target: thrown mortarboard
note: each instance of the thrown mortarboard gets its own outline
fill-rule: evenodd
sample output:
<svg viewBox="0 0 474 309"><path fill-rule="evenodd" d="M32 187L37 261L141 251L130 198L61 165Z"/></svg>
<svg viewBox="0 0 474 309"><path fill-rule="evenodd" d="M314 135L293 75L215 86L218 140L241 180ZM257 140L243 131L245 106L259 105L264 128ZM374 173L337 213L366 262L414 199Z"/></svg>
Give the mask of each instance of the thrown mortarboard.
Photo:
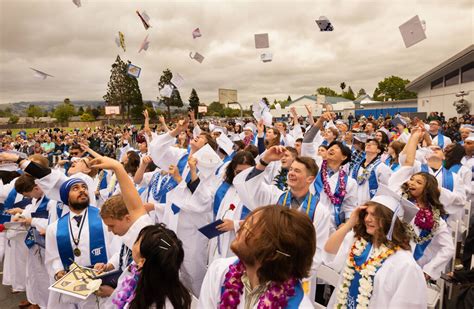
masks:
<svg viewBox="0 0 474 309"><path fill-rule="evenodd" d="M321 32L322 31L333 31L334 29L333 25L331 23L328 18L324 16L320 16L319 19L316 20L316 22Z"/></svg>
<svg viewBox="0 0 474 309"><path fill-rule="evenodd" d="M141 13L137 10L136 12L142 22L145 29L146 30L151 27L150 23L149 22L150 18L149 17L145 11L142 11Z"/></svg>
<svg viewBox="0 0 474 309"><path fill-rule="evenodd" d="M125 53L126 49L124 35L123 33L119 31L118 33L118 37L115 38L115 42L117 46L117 47L121 47L124 51Z"/></svg>
<svg viewBox="0 0 474 309"><path fill-rule="evenodd" d="M199 52L194 52L194 56L193 54L192 56L193 52L190 52L189 55L190 58L195 60L200 63L202 63L204 59L204 56L198 53Z"/></svg>
<svg viewBox="0 0 474 309"><path fill-rule="evenodd" d="M140 46L140 48L138 52L140 53L143 50L147 51L146 50L148 49L150 41L149 43L148 39L148 34L142 42Z"/></svg>
<svg viewBox="0 0 474 309"><path fill-rule="evenodd" d="M78 8L81 7L81 0L72 0L72 1Z"/></svg>
<svg viewBox="0 0 474 309"><path fill-rule="evenodd" d="M164 86L159 92L161 96L169 98L171 97L173 90L173 88L169 85L164 85Z"/></svg>
<svg viewBox="0 0 474 309"><path fill-rule="evenodd" d="M474 141L474 132L471 132L467 138L466 137L465 141Z"/></svg>
<svg viewBox="0 0 474 309"><path fill-rule="evenodd" d="M43 79L43 80L47 78L48 77L55 77L51 75L41 71L35 69L30 67L30 69L34 71L35 73L35 77Z"/></svg>
<svg viewBox="0 0 474 309"><path fill-rule="evenodd" d="M197 161L197 168L199 169L199 173L205 177L211 176L216 168L222 164L222 160L219 156L209 144L206 144L193 154L193 156Z"/></svg>
<svg viewBox="0 0 474 309"><path fill-rule="evenodd" d="M130 63L127 68L127 74L133 77L137 78L139 77L141 72L141 68Z"/></svg>
<svg viewBox="0 0 474 309"><path fill-rule="evenodd" d="M171 82L176 88L180 88L183 84L184 83L184 79L179 73L175 73L172 78L171 81Z"/></svg>
<svg viewBox="0 0 474 309"><path fill-rule="evenodd" d="M379 184L377 191L375 195L371 200L372 202L376 202L380 204L393 211L393 215L391 225L387 237L390 241L392 238L393 230L396 218L398 217L407 223L410 223L411 221L416 215L419 209L416 205L404 198L398 193L393 191L383 184Z"/></svg>
<svg viewBox="0 0 474 309"><path fill-rule="evenodd" d="M263 53L263 55L262 53L260 57L262 61L262 62L267 63L265 62L270 62L272 61L272 57L273 57L272 53Z"/></svg>
<svg viewBox="0 0 474 309"><path fill-rule="evenodd" d="M254 36L255 44L255 48L259 49L264 48L268 48L269 46L269 38L268 33L264 33L262 34L255 34Z"/></svg>
<svg viewBox="0 0 474 309"><path fill-rule="evenodd" d="M218 137L217 137L216 141L220 149L221 149L228 155L232 154L234 145L233 141L225 134L222 134Z"/></svg>
<svg viewBox="0 0 474 309"><path fill-rule="evenodd" d="M362 143L366 143L368 138L367 134L363 133L354 133L353 135L353 139Z"/></svg>
<svg viewBox="0 0 474 309"><path fill-rule="evenodd" d="M193 38L194 39L202 36L202 35L199 28L195 28L197 29L193 30L192 34Z"/></svg>
<svg viewBox="0 0 474 309"><path fill-rule="evenodd" d="M400 116L396 116L398 117L394 117L391 121L391 124L395 127L400 124L404 126L405 128L407 124L407 123L405 119L404 119Z"/></svg>
<svg viewBox="0 0 474 309"><path fill-rule="evenodd" d="M425 23L419 19L418 14L403 24L399 26L399 29L403 39L406 48L408 48L425 39L426 39L425 28Z"/></svg>

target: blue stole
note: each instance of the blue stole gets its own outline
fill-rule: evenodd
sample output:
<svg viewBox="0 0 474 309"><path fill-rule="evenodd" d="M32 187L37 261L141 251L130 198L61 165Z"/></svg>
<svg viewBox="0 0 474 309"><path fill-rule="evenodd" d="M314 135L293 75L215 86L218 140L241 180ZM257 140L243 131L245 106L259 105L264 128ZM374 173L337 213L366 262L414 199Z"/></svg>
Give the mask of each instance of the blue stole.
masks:
<svg viewBox="0 0 474 309"><path fill-rule="evenodd" d="M400 164L398 163L393 163L390 167L393 172L394 170L394 172L398 170L399 168L400 170Z"/></svg>
<svg viewBox="0 0 474 309"><path fill-rule="evenodd" d="M442 148L444 148L444 135L440 133L439 132L437 136L438 138L438 144L437 142L438 146L440 146Z"/></svg>
<svg viewBox="0 0 474 309"><path fill-rule="evenodd" d="M223 163L218 167L215 173L215 175L218 175L220 171L220 170L225 164L233 159L237 152L235 151L233 152L229 155L227 156L223 159Z"/></svg>
<svg viewBox="0 0 474 309"><path fill-rule="evenodd" d="M414 256L415 261L416 260L420 259L423 255L425 250L430 243L431 241L431 239L416 245L413 256ZM430 230L421 230L419 237L424 237L428 235L430 232Z"/></svg>
<svg viewBox="0 0 474 309"><path fill-rule="evenodd" d="M449 169L449 171L453 173L458 174L459 171L462 165L460 164L456 164L452 166Z"/></svg>
<svg viewBox="0 0 474 309"><path fill-rule="evenodd" d="M391 160L391 156L390 156L385 160L385 164L388 166L391 166L390 162Z"/></svg>
<svg viewBox="0 0 474 309"><path fill-rule="evenodd" d="M107 173L108 175L107 171L104 170L103 177L101 180L100 184L99 185L99 190L106 189L107 189L108 184L107 183Z"/></svg>
<svg viewBox="0 0 474 309"><path fill-rule="evenodd" d="M443 166L441 171L442 173L442 187L451 191L453 191L454 186L453 173L449 170L448 170L444 167ZM429 168L427 164L422 164L421 167L421 171L426 173L430 173L429 170Z"/></svg>
<svg viewBox="0 0 474 309"><path fill-rule="evenodd" d="M344 213L340 210L342 210L342 201L341 204L333 204L334 211L334 215L336 226L337 227L344 222ZM315 196L317 196L318 201L319 200L320 194L324 191L323 188L322 175L321 170L318 174L314 183L315 191L316 191ZM338 181L334 192L338 192L340 184L338 178ZM347 172L344 178L344 179L344 180L347 186L348 177Z"/></svg>
<svg viewBox="0 0 474 309"><path fill-rule="evenodd" d="M295 286L295 295L292 296L288 301L287 305L284 309L296 309L300 308L300 305L303 300L304 296L304 292L300 281L298 281ZM225 288L223 284L221 286L221 297L224 292L225 292ZM238 259L232 264L234 265L236 264L240 261ZM243 295L239 295L240 298Z"/></svg>
<svg viewBox="0 0 474 309"><path fill-rule="evenodd" d="M354 274L354 278L351 280L351 284L350 284L347 302L347 308L354 309L357 307L357 298L359 294L359 284L361 277L360 273L356 271ZM362 252L360 256L354 256L354 261L358 267L359 266L362 265L368 258L372 245L373 244L369 242L366 246L363 252Z"/></svg>
<svg viewBox="0 0 474 309"><path fill-rule="evenodd" d="M322 141L321 145L326 146L330 145L329 144L327 140L323 140L323 143Z"/></svg>
<svg viewBox="0 0 474 309"><path fill-rule="evenodd" d="M63 203L58 201L56 207L56 211L58 220L60 218L61 218L63 210L64 205Z"/></svg>
<svg viewBox="0 0 474 309"><path fill-rule="evenodd" d="M25 207L31 203L31 199L29 198L24 197L21 201L15 203L15 201L17 196L17 192L14 187L9 193L3 204L3 208L1 210L5 211L16 207L24 209Z"/></svg>
<svg viewBox="0 0 474 309"><path fill-rule="evenodd" d="M375 171L379 164L381 163L379 158L373 162L373 164L368 181L369 181L369 194L370 198L373 198L378 188L378 184L376 175ZM359 170L362 165L363 160L355 166L352 172L352 178L354 178L357 182L358 172ZM372 162L371 162L368 167L372 164Z"/></svg>
<svg viewBox="0 0 474 309"><path fill-rule="evenodd" d="M89 229L89 250L91 265L95 265L97 263L107 263L107 257L105 239L102 223L98 208L88 205L87 210ZM75 259L71 243L69 226L70 222L70 213L58 219L56 237L58 251L64 268L66 271Z"/></svg>
<svg viewBox="0 0 474 309"><path fill-rule="evenodd" d="M220 205L223 199L231 186L231 184L227 183L228 182L223 181L217 190L215 196L213 206L213 211L214 219L216 218Z"/></svg>
<svg viewBox="0 0 474 309"><path fill-rule="evenodd" d="M314 196L310 193L308 192L303 203L301 206L302 211L306 213L312 221L314 220L314 216L317 204L319 201L319 195L314 195ZM288 190L280 196L278 200L278 204L286 207L291 208L291 194L290 190Z"/></svg>
<svg viewBox="0 0 474 309"><path fill-rule="evenodd" d="M47 206L50 200L45 196L44 195L40 204L35 212L31 214L32 218L34 217L38 217L43 216L46 212L46 219L48 213ZM25 245L30 249L35 245L35 241L34 230L36 230L36 228L32 227L30 227L27 233L25 240Z"/></svg>
<svg viewBox="0 0 474 309"><path fill-rule="evenodd" d="M180 175L183 175L183 173L187 163L189 155L189 152L182 156L178 162L177 167ZM170 177L168 181L163 185L165 185L169 192L170 191L175 188L178 184L174 179L173 177ZM180 209L178 206L173 203L171 206L171 208L174 214L175 214L179 213ZM189 182L191 175L189 171L185 181Z"/></svg>

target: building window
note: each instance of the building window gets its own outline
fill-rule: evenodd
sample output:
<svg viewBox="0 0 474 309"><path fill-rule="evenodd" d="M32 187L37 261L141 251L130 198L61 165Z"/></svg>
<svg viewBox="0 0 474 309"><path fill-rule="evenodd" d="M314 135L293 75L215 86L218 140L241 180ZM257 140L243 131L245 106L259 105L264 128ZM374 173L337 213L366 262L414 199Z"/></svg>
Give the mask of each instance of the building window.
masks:
<svg viewBox="0 0 474 309"><path fill-rule="evenodd" d="M470 62L470 63L466 65L461 68L461 83L465 83L474 81L474 62Z"/></svg>
<svg viewBox="0 0 474 309"><path fill-rule="evenodd" d="M443 77L440 78L435 80L431 82L431 89L433 89L442 88L443 86Z"/></svg>
<svg viewBox="0 0 474 309"><path fill-rule="evenodd" d="M450 73L445 76L445 86L449 86L459 84L459 69L456 70Z"/></svg>

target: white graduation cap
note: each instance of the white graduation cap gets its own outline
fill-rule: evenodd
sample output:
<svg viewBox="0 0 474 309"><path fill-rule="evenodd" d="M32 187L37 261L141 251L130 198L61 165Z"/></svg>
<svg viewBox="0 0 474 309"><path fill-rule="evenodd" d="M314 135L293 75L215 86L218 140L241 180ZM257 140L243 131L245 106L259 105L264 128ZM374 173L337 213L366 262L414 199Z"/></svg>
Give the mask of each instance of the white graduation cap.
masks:
<svg viewBox="0 0 474 309"><path fill-rule="evenodd" d="M137 66L130 63L127 68L127 74L133 77L138 78L139 78L141 72L141 68Z"/></svg>
<svg viewBox="0 0 474 309"><path fill-rule="evenodd" d="M263 55L262 53L260 57L262 61L262 62L266 63L267 62L271 62L272 60L273 54L271 53L263 53Z"/></svg>
<svg viewBox="0 0 474 309"><path fill-rule="evenodd" d="M320 16L319 19L315 20L321 32L322 31L333 31L334 29L333 25L331 23L328 18L324 16Z"/></svg>
<svg viewBox="0 0 474 309"><path fill-rule="evenodd" d="M400 194L393 191L383 184L379 184L376 194L371 200L371 201L379 203L393 211L394 215L393 215L390 229L387 235L387 239L391 240L394 226L397 217L409 224L416 215L419 210L416 205L404 198Z"/></svg>
<svg viewBox="0 0 474 309"><path fill-rule="evenodd" d="M255 47L256 49L267 48L269 47L269 38L268 33L265 33L261 34L255 34L254 37L255 43Z"/></svg>
<svg viewBox="0 0 474 309"><path fill-rule="evenodd" d="M207 177L212 174L217 167L222 164L222 160L219 156L212 148L209 144L206 144L193 154L193 156L197 161L197 167L199 170L200 175Z"/></svg>
<svg viewBox="0 0 474 309"><path fill-rule="evenodd" d="M213 125L211 130L211 127L209 127L209 128L211 132L220 132L222 136L222 134L227 134L227 130L226 128L221 126Z"/></svg>
<svg viewBox="0 0 474 309"><path fill-rule="evenodd" d="M142 11L141 13L137 10L136 12L142 22L145 29L146 30L151 27L150 23L149 22L150 18L145 11Z"/></svg>
<svg viewBox="0 0 474 309"><path fill-rule="evenodd" d="M43 79L43 80L47 78L48 77L55 77L51 75L41 71L35 69L30 67L30 69L34 71L35 72L34 75L35 77Z"/></svg>
<svg viewBox="0 0 474 309"><path fill-rule="evenodd" d="M142 42L140 46L139 53L143 50L147 51L146 50L148 49L150 41L148 41L148 34Z"/></svg>
<svg viewBox="0 0 474 309"><path fill-rule="evenodd" d="M72 1L78 8L81 7L81 0L72 0Z"/></svg>
<svg viewBox="0 0 474 309"><path fill-rule="evenodd" d="M474 132L474 126L470 124L464 124L459 127L462 129L468 129L472 132Z"/></svg>
<svg viewBox="0 0 474 309"><path fill-rule="evenodd" d="M404 118L400 116L398 116L394 117L391 121L392 125L396 127L396 126L400 124L406 127L407 123L405 119Z"/></svg>
<svg viewBox="0 0 474 309"><path fill-rule="evenodd" d="M244 126L243 130L249 130L253 132L251 133L255 133L257 129L255 124L254 124L250 122L248 123Z"/></svg>
<svg viewBox="0 0 474 309"><path fill-rule="evenodd" d="M358 141L362 143L366 143L368 138L367 134L363 133L354 133L353 135L353 139Z"/></svg>
<svg viewBox="0 0 474 309"><path fill-rule="evenodd" d="M220 148L228 155L230 155L234 150L233 151L234 144L232 140L225 134L221 134L216 140L217 143Z"/></svg>
<svg viewBox="0 0 474 309"><path fill-rule="evenodd" d="M384 132L388 137L390 133L389 130L388 130L384 127L382 127L378 130Z"/></svg>
<svg viewBox="0 0 474 309"><path fill-rule="evenodd" d="M196 28L192 33L193 39L195 39L202 36L202 35L199 28Z"/></svg>
<svg viewBox="0 0 474 309"><path fill-rule="evenodd" d="M275 105L275 109L277 110L281 110L281 106L280 103L276 103Z"/></svg>
<svg viewBox="0 0 474 309"><path fill-rule="evenodd" d="M474 141L474 132L471 132L467 138L466 137L466 141Z"/></svg>
<svg viewBox="0 0 474 309"><path fill-rule="evenodd" d="M203 55L199 54L198 52L194 52L194 56L193 54L192 56L193 52L190 52L189 55L190 58L195 60L200 63L202 63L204 59L205 59Z"/></svg>
<svg viewBox="0 0 474 309"><path fill-rule="evenodd" d="M417 15L412 18L406 22L399 26L399 29L403 39L406 49L425 39L427 38L425 32L426 26L425 22L420 20L420 19Z"/></svg>
<svg viewBox="0 0 474 309"><path fill-rule="evenodd" d="M183 84L184 83L184 79L179 73L175 73L172 78L171 81L171 82L176 88L180 88Z"/></svg>
<svg viewBox="0 0 474 309"><path fill-rule="evenodd" d="M159 92L161 96L169 98L171 97L173 90L173 88L169 85L164 85L164 86Z"/></svg>
<svg viewBox="0 0 474 309"><path fill-rule="evenodd" d="M117 47L121 47L124 51L125 53L126 49L124 35L120 30L118 33L118 37L115 38L115 42L117 46Z"/></svg>

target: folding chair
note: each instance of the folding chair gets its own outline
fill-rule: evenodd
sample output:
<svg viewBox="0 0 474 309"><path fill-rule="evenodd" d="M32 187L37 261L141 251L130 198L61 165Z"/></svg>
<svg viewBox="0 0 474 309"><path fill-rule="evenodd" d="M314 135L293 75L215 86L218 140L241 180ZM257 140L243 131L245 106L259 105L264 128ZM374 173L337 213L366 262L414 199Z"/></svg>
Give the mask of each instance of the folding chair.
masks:
<svg viewBox="0 0 474 309"><path fill-rule="evenodd" d="M313 300L314 308L321 309L326 308L326 307L318 303L314 302L315 297L316 285L316 278L325 281L327 285L328 284L336 288L340 277L340 274L328 266L322 265L317 269L316 273L316 277L311 282L311 293L309 294L313 295L312 302Z"/></svg>

